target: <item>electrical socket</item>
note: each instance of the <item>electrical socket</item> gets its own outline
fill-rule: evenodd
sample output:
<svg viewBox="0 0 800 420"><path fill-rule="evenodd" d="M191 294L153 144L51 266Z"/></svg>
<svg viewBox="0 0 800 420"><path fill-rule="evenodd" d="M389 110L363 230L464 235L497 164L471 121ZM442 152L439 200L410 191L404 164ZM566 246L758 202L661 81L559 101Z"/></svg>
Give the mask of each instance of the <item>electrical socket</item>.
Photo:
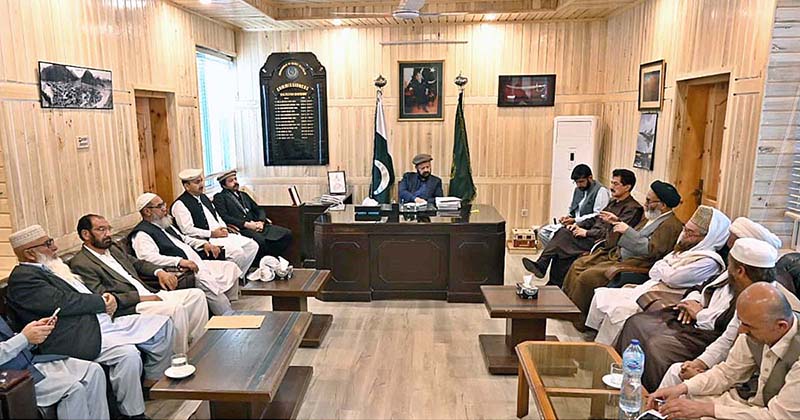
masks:
<svg viewBox="0 0 800 420"><path fill-rule="evenodd" d="M528 209L524 208L522 209L521 210L521 217L527 217L528 215Z"/></svg>

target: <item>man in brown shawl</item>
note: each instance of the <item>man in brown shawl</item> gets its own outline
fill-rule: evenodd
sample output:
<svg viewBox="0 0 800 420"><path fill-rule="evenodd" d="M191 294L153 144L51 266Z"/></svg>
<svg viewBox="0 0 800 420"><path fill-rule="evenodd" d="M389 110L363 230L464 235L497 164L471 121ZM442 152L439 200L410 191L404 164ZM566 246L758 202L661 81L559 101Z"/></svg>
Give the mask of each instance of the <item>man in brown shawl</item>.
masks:
<svg viewBox="0 0 800 420"><path fill-rule="evenodd" d="M539 278L543 278L549 267L550 273L548 284L561 285L569 267L578 257L591 250L598 241L605 239L607 243L616 244L619 234L612 231L613 225L597 217L559 229L544 249L538 260L534 261L523 257L523 264L525 268ZM630 195L636 183L635 173L626 169L615 169L612 173L612 181L610 187L612 197L610 203L603 211L614 214L617 219L631 226L636 226L641 221L643 213L643 207Z"/></svg>
<svg viewBox="0 0 800 420"><path fill-rule="evenodd" d="M662 181L656 180L651 185L646 197L644 211L646 220L634 229L622 221L617 221L615 216L603 213L601 217L613 223L613 231L621 235L616 245L610 247L608 243L605 248L592 254L578 258L569 270L563 286L564 291L582 312L584 316L588 311L595 288L607 286L611 279L606 276L606 271L620 264L629 266L650 268L656 261L662 258L672 250L683 227L682 223L673 213L673 208L679 205L681 198L675 187ZM575 324L579 330L583 329L584 320L578 320Z"/></svg>

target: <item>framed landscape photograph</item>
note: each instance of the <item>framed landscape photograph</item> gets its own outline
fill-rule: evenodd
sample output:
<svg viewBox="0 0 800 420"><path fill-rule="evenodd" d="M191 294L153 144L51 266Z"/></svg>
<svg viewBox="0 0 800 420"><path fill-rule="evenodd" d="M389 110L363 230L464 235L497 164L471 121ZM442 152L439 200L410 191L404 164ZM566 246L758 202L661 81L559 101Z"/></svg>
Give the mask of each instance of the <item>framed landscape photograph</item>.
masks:
<svg viewBox="0 0 800 420"><path fill-rule="evenodd" d="M665 78L665 62L661 60L640 64L638 110L661 110L663 101L663 97Z"/></svg>
<svg viewBox="0 0 800 420"><path fill-rule="evenodd" d="M549 74L547 75L499 75L497 107L527 107L554 106L556 74Z"/></svg>
<svg viewBox="0 0 800 420"><path fill-rule="evenodd" d="M657 125L658 113L642 113L637 138L635 157L633 164L634 167L650 170L653 170L654 154L655 145L657 130Z"/></svg>
<svg viewBox="0 0 800 420"><path fill-rule="evenodd" d="M400 97L400 107L398 117L398 121L425 120L443 120L443 61L416 61L412 62L403 61L399 63Z"/></svg>
<svg viewBox="0 0 800 420"><path fill-rule="evenodd" d="M112 74L110 70L96 69L39 61L39 87L41 108L96 109L113 109Z"/></svg>

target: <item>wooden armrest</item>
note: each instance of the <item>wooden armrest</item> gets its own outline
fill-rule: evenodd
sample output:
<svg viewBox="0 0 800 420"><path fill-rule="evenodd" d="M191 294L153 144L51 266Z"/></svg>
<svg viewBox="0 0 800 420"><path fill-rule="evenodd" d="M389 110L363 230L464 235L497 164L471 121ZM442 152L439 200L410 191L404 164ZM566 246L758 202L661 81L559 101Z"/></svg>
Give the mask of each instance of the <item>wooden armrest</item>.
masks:
<svg viewBox="0 0 800 420"><path fill-rule="evenodd" d="M641 267L617 264L609 268L605 271L606 278L610 281L617 277L620 274L624 272L629 273L635 273L646 274L650 272L650 268L645 267Z"/></svg>
<svg viewBox="0 0 800 420"><path fill-rule="evenodd" d="M0 412L2 412L4 418L25 418L34 419L39 418L36 402L33 379L28 371L6 370L6 382L0 385Z"/></svg>
<svg viewBox="0 0 800 420"><path fill-rule="evenodd" d="M194 273L190 270L182 268L172 267L163 267L164 271L171 272L177 276L178 280L178 285L176 289L184 289L196 287L196 281ZM161 287L156 276L141 276L140 279L149 286L156 289L161 289Z"/></svg>

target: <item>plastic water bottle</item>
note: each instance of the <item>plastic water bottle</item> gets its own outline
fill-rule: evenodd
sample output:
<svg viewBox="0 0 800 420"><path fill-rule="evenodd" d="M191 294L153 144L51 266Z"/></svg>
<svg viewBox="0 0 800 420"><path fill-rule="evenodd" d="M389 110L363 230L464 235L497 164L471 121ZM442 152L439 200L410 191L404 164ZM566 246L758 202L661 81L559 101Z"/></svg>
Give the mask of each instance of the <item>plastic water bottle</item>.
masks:
<svg viewBox="0 0 800 420"><path fill-rule="evenodd" d="M638 340L633 339L623 354L622 360L623 376L619 399L620 417L626 419L636 418L640 412L642 407L642 390L641 379L643 372L645 360L645 356Z"/></svg>

